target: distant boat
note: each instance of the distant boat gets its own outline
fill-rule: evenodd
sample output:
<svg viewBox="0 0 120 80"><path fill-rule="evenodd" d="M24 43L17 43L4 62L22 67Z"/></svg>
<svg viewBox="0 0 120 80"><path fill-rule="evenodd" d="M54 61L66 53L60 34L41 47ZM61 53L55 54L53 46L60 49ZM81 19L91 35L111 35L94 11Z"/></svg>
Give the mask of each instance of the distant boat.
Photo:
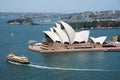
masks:
<svg viewBox="0 0 120 80"><path fill-rule="evenodd" d="M37 23L40 24L53 24L53 22L49 19L45 20L41 20Z"/></svg>
<svg viewBox="0 0 120 80"><path fill-rule="evenodd" d="M28 44L34 44L38 42L35 40L30 40L29 39Z"/></svg>
<svg viewBox="0 0 120 80"><path fill-rule="evenodd" d="M9 54L6 58L8 62L11 61L9 62L14 62L22 64L30 64L30 63L27 57L23 56L18 56L13 54Z"/></svg>
<svg viewBox="0 0 120 80"><path fill-rule="evenodd" d="M11 36L14 36L14 33L12 31Z"/></svg>

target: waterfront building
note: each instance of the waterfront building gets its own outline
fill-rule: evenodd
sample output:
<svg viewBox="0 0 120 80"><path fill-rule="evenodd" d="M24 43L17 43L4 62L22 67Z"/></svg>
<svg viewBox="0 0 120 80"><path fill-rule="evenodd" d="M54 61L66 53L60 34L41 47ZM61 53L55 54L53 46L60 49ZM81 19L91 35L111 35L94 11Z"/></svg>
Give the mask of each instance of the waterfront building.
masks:
<svg viewBox="0 0 120 80"><path fill-rule="evenodd" d="M30 50L39 51L44 53L53 52L66 52L81 51L117 51L115 50L119 51L120 49L120 45L116 46L114 42L107 42L105 41L107 37L108 36L102 36L97 38L93 37L90 37L91 42L90 40L89 42L89 36L90 32L88 30L78 31L80 32L75 32L75 30L68 24L62 21L58 21L60 22L55 23L55 26L51 28L47 31L43 31L45 35L45 39L44 42L37 44L39 43L33 44L35 45L30 45L29 48Z"/></svg>
<svg viewBox="0 0 120 80"><path fill-rule="evenodd" d="M83 42L88 42L89 35L89 31L87 30L82 31L78 32L75 32L73 28L69 25L66 23L62 21L59 22L54 25L56 26L52 28L51 27L49 31L44 31L44 32L46 39L45 39L48 43L48 41L51 42L59 42L64 44L65 43L72 44L76 42L80 42L78 43Z"/></svg>

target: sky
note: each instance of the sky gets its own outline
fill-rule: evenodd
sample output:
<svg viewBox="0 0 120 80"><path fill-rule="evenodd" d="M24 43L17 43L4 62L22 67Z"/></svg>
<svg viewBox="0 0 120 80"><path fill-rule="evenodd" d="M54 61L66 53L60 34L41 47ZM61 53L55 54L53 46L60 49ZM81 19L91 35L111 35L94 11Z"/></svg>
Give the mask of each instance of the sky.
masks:
<svg viewBox="0 0 120 80"><path fill-rule="evenodd" d="M113 10L120 10L120 0L0 0L0 12L38 12L45 13L49 12L58 13L76 13L88 11L98 11Z"/></svg>

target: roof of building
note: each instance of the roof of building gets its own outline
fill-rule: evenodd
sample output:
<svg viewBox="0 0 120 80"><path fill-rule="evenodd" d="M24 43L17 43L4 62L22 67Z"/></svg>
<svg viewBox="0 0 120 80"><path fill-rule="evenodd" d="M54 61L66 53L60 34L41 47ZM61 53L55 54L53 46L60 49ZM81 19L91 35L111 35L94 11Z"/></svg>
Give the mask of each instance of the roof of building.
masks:
<svg viewBox="0 0 120 80"><path fill-rule="evenodd" d="M76 33L75 37L74 42L85 42L83 41L88 42L89 35L89 31L85 30L85 31L76 32Z"/></svg>
<svg viewBox="0 0 120 80"><path fill-rule="evenodd" d="M62 21L60 21L56 23L54 27L50 28L50 31L44 31L44 33L48 36L49 36L50 39L54 42L58 41L62 43L68 42L66 43L71 43L71 44L75 42L88 42L89 37L89 33L91 33L87 30L82 31L78 32L75 32L73 28L68 24ZM105 36L101 36L103 37L93 38L95 37L90 37L93 41L95 43L99 42L100 44L104 44L103 43L107 37Z"/></svg>
<svg viewBox="0 0 120 80"><path fill-rule="evenodd" d="M108 36L102 36L100 37L96 37L98 38L92 37L90 37L91 39L94 43L98 43L103 44L107 37Z"/></svg>

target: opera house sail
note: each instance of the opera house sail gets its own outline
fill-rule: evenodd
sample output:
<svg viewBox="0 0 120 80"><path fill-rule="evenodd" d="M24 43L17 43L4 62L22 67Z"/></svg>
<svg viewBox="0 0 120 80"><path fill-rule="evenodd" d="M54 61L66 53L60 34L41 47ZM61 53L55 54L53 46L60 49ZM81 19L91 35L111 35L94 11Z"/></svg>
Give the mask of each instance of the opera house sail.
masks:
<svg viewBox="0 0 120 80"><path fill-rule="evenodd" d="M55 26L51 28L47 31L43 31L43 32L45 35L45 40L41 43L36 43L28 46L29 49L35 51L39 51L43 53L58 52L65 52L82 51L120 51L120 43L119 45L112 41L107 42L105 41L107 37L108 36L102 36L97 38L93 37L91 37L89 36L90 32L88 30L84 30L79 32L75 32L75 30L68 24L62 21L60 21L56 23L55 22Z"/></svg>

